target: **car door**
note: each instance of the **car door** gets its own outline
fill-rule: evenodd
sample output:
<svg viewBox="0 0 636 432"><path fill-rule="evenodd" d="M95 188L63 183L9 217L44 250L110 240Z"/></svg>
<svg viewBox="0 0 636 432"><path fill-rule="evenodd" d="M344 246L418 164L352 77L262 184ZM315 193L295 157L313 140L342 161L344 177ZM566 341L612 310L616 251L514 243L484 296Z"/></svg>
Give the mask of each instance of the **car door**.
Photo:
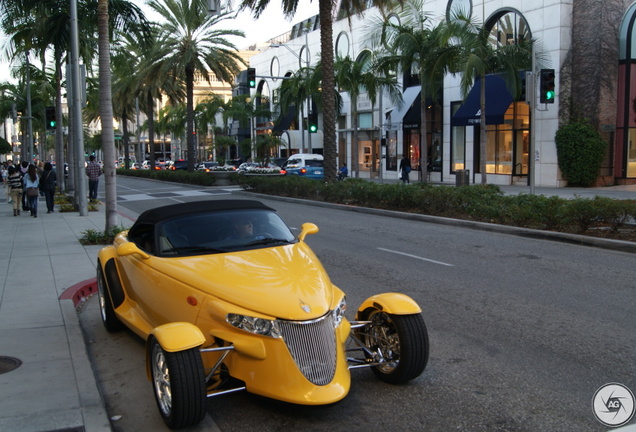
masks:
<svg viewBox="0 0 636 432"><path fill-rule="evenodd" d="M136 235L131 239L141 250L147 253L147 258L136 253L119 258L121 273L127 287L127 291L134 309L133 313L140 322L133 325L141 327L142 332L146 334L153 328L166 323L175 322L194 322L198 313L199 306L202 302L203 294L200 290L181 281L178 275L187 265L182 258L173 258L157 256L157 239L153 234L151 239L149 235Z"/></svg>

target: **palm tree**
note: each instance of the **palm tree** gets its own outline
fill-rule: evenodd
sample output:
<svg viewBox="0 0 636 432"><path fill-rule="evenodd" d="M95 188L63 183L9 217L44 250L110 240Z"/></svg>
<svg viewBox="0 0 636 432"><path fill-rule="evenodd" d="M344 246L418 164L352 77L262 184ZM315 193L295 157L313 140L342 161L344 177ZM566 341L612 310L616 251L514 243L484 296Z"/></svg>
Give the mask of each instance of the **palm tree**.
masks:
<svg viewBox="0 0 636 432"><path fill-rule="evenodd" d="M300 117L304 119L304 107L307 100L312 106L313 102L321 96L319 91L320 85L316 78L316 69L309 67L305 68L301 68L293 75L287 79L283 80L279 90L279 109L281 113L286 113L291 110L295 110L300 106ZM305 134L301 133L302 141L303 152L305 152ZM304 130L301 126L301 132Z"/></svg>
<svg viewBox="0 0 636 432"><path fill-rule="evenodd" d="M161 25L160 48L155 58L162 75L170 74L185 81L186 93L186 112L188 160L188 171L194 171L195 148L194 123L194 82L196 73L208 81L214 76L221 81L231 83L240 70L239 65L244 63L235 46L226 38L230 36L244 36L243 31L233 30L217 29L219 23L234 15L229 12L218 15L209 15L207 11L207 2L203 0L151 0L149 6L163 16L166 22Z"/></svg>
<svg viewBox="0 0 636 432"><path fill-rule="evenodd" d="M399 92L396 78L392 75L378 74L374 68L372 52L368 51L364 51L357 61L348 56L336 60L334 66L336 83L341 91L347 91L351 99L351 112L353 133L352 142L352 171L355 172L355 177L358 177L359 172L358 161L358 113L357 111L358 99L363 91L367 93L371 101L374 106L381 89L386 87L393 99L397 99Z"/></svg>
<svg viewBox="0 0 636 432"><path fill-rule="evenodd" d="M271 113L269 110L269 104L262 103L257 105L256 100L262 96L258 94L254 98L250 98L249 95L239 95L232 98L227 105L225 114L233 120L238 121L241 128L247 128L251 127L252 121L257 117L270 119ZM247 150L247 144L249 144L249 155L246 157L251 157L252 150L256 146L255 142L248 142L245 146ZM245 156L246 151L240 153Z"/></svg>
<svg viewBox="0 0 636 432"><path fill-rule="evenodd" d="M333 27L333 8L336 2L332 0L318 0L319 8L320 36L322 71L322 99L321 104L323 117L325 181L336 182L337 163L336 126L336 97L334 67ZM396 2L392 0L351 0L342 2L340 6L345 16L350 17L356 14L360 14L372 6L376 6L382 10ZM240 0L240 9L251 9L256 19L269 4L269 0ZM298 6L298 0L285 0L282 5L284 14L289 17L294 15ZM396 0L401 4L404 0Z"/></svg>
<svg viewBox="0 0 636 432"><path fill-rule="evenodd" d="M450 43L453 35L448 28L445 20L434 26L429 13L424 10L424 0L409 0L397 12L399 24L382 16L382 23L371 24L371 36L376 46L386 46L388 51L379 61L380 67L400 69L406 73L416 74L421 87L420 100L420 164L422 182L426 182L426 170L429 158L428 145L427 98L436 99L437 93L443 82L444 77L449 71L453 71L461 55L461 47L455 44Z"/></svg>

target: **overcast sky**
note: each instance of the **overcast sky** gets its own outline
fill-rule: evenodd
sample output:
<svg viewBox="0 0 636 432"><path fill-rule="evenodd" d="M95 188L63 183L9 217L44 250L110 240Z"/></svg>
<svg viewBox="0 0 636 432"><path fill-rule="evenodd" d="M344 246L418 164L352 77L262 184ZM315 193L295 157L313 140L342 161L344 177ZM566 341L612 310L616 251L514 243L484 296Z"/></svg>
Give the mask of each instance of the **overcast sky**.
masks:
<svg viewBox="0 0 636 432"><path fill-rule="evenodd" d="M291 30L292 25L307 18L318 14L318 0L299 0L299 4L296 15L290 20L286 19L282 12L280 0L271 0L270 4L266 9L258 20L254 20L249 12L241 12L236 19L223 21L221 24L222 28L235 29L242 30L247 36L243 39L239 39L233 43L240 49L244 49L258 42L263 42ZM0 64L0 81L6 81L10 79L8 64ZM133 2L141 6L150 19L157 19L151 15L151 11L146 5L144 0L133 0ZM3 42L0 46L4 46L4 35L2 35ZM239 0L234 0L235 4Z"/></svg>

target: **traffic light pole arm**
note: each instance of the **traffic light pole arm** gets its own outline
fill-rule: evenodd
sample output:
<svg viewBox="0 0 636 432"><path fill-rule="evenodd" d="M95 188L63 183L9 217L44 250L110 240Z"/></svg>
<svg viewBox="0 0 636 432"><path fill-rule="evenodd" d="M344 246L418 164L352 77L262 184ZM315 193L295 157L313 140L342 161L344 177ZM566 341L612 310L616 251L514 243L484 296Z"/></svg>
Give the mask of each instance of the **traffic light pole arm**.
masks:
<svg viewBox="0 0 636 432"><path fill-rule="evenodd" d="M259 75L255 75L256 78L275 79L281 79L283 80L288 79L292 79L292 77L290 76L275 76Z"/></svg>

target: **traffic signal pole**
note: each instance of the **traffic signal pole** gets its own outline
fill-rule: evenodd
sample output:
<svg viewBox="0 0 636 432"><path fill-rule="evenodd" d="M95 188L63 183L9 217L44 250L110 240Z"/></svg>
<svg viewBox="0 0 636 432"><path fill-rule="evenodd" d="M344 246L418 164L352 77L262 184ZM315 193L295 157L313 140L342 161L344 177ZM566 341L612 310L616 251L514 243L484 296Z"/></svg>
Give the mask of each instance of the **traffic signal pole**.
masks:
<svg viewBox="0 0 636 432"><path fill-rule="evenodd" d="M535 113L536 105L536 75L535 71L536 66L535 41L532 39L532 71L526 75L526 95L529 95L530 137L529 150L528 154L529 160L528 162L529 166L529 180L530 194L535 195L535 169L536 165L535 161L536 145L536 117Z"/></svg>

